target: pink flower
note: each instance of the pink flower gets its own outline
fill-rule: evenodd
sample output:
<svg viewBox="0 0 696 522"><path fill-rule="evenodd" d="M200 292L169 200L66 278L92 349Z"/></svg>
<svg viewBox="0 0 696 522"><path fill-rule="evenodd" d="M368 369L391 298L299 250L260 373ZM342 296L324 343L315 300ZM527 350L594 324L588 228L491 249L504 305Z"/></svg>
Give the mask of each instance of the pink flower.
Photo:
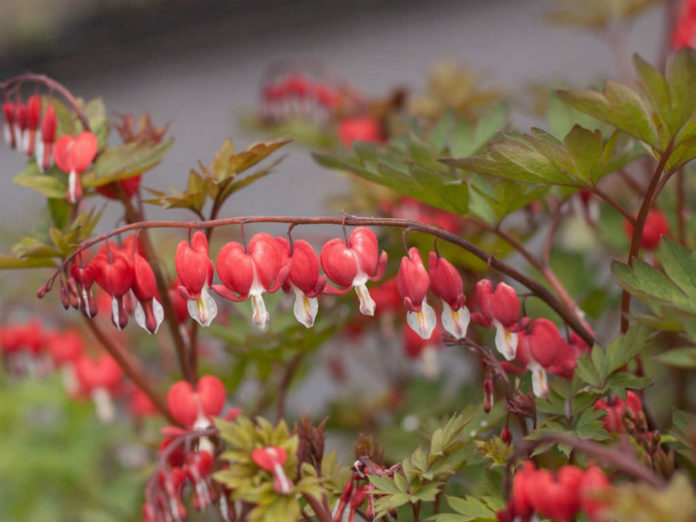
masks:
<svg viewBox="0 0 696 522"><path fill-rule="evenodd" d="M434 251L429 253L429 269L431 285L431 289L435 295L441 299L442 307L441 319L445 330L457 339L463 339L466 335L470 319L470 313L465 304L466 298L463 292L463 283L461 277L455 267L447 260L438 256Z"/></svg>
<svg viewBox="0 0 696 522"><path fill-rule="evenodd" d="M60 169L68 174L68 188L66 198L70 203L76 203L82 196L82 190L79 177L91 164L96 155L98 147L98 143L95 135L88 131L81 133L76 137L65 135L58 139L54 147L53 154L55 163Z"/></svg>
<svg viewBox="0 0 696 522"><path fill-rule="evenodd" d="M292 481L286 475L283 468L287 460L287 453L285 449L279 446L271 446L273 447L258 448L252 451L251 459L260 468L271 473L273 477L274 490L278 493L283 494L287 494L291 493L293 485Z"/></svg>
<svg viewBox="0 0 696 522"><path fill-rule="evenodd" d="M214 290L223 297L238 302L251 298L253 312L252 321L261 331L267 327L269 316L262 296L264 292L274 293L283 282L288 272L288 266L283 266L284 258L284 252L279 242L269 234L260 233L254 235L249 243L248 251L242 244L232 241L224 245L218 254L216 261L216 268L223 285L214 285Z"/></svg>
<svg viewBox="0 0 696 522"><path fill-rule="evenodd" d="M178 288L180 295L186 299L189 315L202 326L209 326L217 314L217 304L208 291L212 282L214 271L209 255L207 237L199 231L193 234L190 244L186 241L181 241L177 248L175 258L175 265L180 284Z"/></svg>
<svg viewBox="0 0 696 522"><path fill-rule="evenodd" d="M319 258L310 244L303 240L294 241L292 247L292 253L289 244L284 238L276 238L288 259L289 269L287 278L283 284L283 289L287 292L291 292L295 294L294 314L298 321L308 328L313 326L318 310L318 303L317 296L321 294L326 285L326 277L319 274Z"/></svg>
<svg viewBox="0 0 696 522"><path fill-rule="evenodd" d="M330 294L343 294L353 286L360 301L360 312L364 315L374 315L375 304L366 286L367 280L376 281L382 277L387 260L387 254L383 251L380 256L377 239L373 232L365 227L358 227L352 231L348 240L337 238L329 240L323 247L320 254L321 265L328 279L340 286L339 290L329 285L326 286L324 292Z"/></svg>
<svg viewBox="0 0 696 522"><path fill-rule="evenodd" d="M498 351L508 360L514 360L518 342L518 337L514 330L517 326L517 320L520 312L519 299L514 289L505 283L499 283L495 289L491 281L486 279L478 282L476 286L476 300L480 312L472 315L474 321L488 328L492 325L496 327L496 335L495 340Z"/></svg>
<svg viewBox="0 0 696 522"><path fill-rule="evenodd" d="M420 252L415 246L408 250L408 256L403 256L397 276L397 285L407 311L407 324L424 339L429 339L436 325L436 317L435 312L427 302L426 296L430 287L430 278L423 264Z"/></svg>

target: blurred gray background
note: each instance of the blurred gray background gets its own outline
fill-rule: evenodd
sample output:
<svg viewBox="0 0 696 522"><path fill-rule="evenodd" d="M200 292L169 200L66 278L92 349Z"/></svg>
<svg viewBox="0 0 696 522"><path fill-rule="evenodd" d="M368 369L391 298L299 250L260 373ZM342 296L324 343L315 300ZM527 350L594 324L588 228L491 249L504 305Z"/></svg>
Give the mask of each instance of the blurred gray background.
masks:
<svg viewBox="0 0 696 522"><path fill-rule="evenodd" d="M240 114L257 104L259 80L268 64L283 58L313 59L325 63L370 95L384 95L397 84L417 90L423 87L430 64L446 57L483 73L489 81L511 91L522 82L553 80L587 83L616 69L602 35L547 24L542 17L554 0L431 0L427 2L362 0L345 2L254 0L211 1L79 0L1 0L0 7L0 73L3 78L27 70L50 74L84 99L102 95L109 111L115 114L150 111L156 123L170 123L176 143L164 162L146 177L144 185L182 187L189 170L199 158L207 162L228 134L241 146L262 138L239 128ZM327 197L341 192L347 185L341 175L315 166L306 150L296 145L275 174L257 183L227 205L224 215L265 214L319 214ZM23 168L24 158L0 145L0 216L9 232L22 233L14 223L27 230L43 197L10 181ZM652 60L656 59L664 23L659 8L639 18L629 32L627 48ZM5 252L12 238L4 237L0 246ZM518 123L529 123L518 115ZM314 197L306 197L309 187Z"/></svg>

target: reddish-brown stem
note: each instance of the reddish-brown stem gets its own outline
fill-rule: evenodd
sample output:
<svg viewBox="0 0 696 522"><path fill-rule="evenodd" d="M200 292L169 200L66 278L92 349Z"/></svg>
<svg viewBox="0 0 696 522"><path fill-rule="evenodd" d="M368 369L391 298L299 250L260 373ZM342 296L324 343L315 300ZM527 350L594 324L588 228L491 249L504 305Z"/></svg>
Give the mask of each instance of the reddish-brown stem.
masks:
<svg viewBox="0 0 696 522"><path fill-rule="evenodd" d="M44 287L49 289L55 279L80 251L116 235L136 230L156 228L203 229L246 223L293 223L297 225L317 225L321 224L359 226L409 227L414 231L432 235L462 248L485 262L493 268L524 285L551 308L586 342L591 345L595 342L592 334L585 328L573 309L560 302L546 287L466 240L442 228L406 219L347 216L343 218L327 217L252 216L227 218L207 221L151 221L134 223L120 227L90 240L84 241L61 265Z"/></svg>
<svg viewBox="0 0 696 522"><path fill-rule="evenodd" d="M33 82L41 84L50 90L59 93L68 103L77 116L86 131L90 131L91 129L89 122L83 110L77 101L67 88L58 82L44 75L32 73L23 73L8 80L0 83L0 89L8 91L19 87L26 82Z"/></svg>
<svg viewBox="0 0 696 522"><path fill-rule="evenodd" d="M284 373L281 381L278 387L277 408L277 418L279 422L285 415L285 408L287 396L293 378L299 368L302 361L305 355L303 352L298 353L286 364Z"/></svg>
<svg viewBox="0 0 696 522"><path fill-rule="evenodd" d="M654 171L637 216L631 239L631 243L627 261L628 265L632 266L634 258L639 254L644 225L655 198L670 175L665 176L663 183L660 185L660 179L667 161L673 149L674 143L674 139L672 138L663 152ZM630 300L630 294L625 290L623 290L621 304L621 333L625 333L628 329L629 324Z"/></svg>
<svg viewBox="0 0 696 522"><path fill-rule="evenodd" d="M130 363L121 350L97 325L95 321L85 318L86 324L94 336L119 365L123 371L125 375L131 379L135 386L145 393L155 407L167 420L173 424L178 424L169 411L164 400L151 388L149 384L150 380L139 371Z"/></svg>
<svg viewBox="0 0 696 522"><path fill-rule="evenodd" d="M550 433L542 435L535 439L523 441L519 447L508 459L508 478L510 475L511 467L518 458L524 455L528 455L532 450L541 445L550 442L569 446L594 458L603 465L609 465L642 481L657 489L665 486L665 481L651 470L640 463L632 453L632 448L628 445L625 451L620 448L606 446L589 440L576 438L560 433ZM509 478L506 482L506 489L508 499L510 483Z"/></svg>
<svg viewBox="0 0 696 522"><path fill-rule="evenodd" d="M312 509L317 517L321 522L332 522L331 513L322 506L322 505L316 498L309 494L302 494L308 504Z"/></svg>
<svg viewBox="0 0 696 522"><path fill-rule="evenodd" d="M675 182L676 196L676 208L677 230L677 235L679 243L686 246L686 218L685 195L684 176L683 169L680 169L677 173L676 184Z"/></svg>
<svg viewBox="0 0 696 522"><path fill-rule="evenodd" d="M609 204L615 209L627 220L634 226L636 221L632 215L612 198L607 194L597 187L593 187L592 192L603 200Z"/></svg>

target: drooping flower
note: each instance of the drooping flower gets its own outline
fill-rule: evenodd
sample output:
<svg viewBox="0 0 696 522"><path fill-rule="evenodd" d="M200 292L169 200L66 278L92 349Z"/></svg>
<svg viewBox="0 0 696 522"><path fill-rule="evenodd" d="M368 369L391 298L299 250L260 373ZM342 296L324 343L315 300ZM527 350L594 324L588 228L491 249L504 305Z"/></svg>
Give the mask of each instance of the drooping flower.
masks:
<svg viewBox="0 0 696 522"><path fill-rule="evenodd" d="M367 280L376 281L382 277L387 260L387 255L384 250L380 255L377 239L371 229L364 227L358 227L351 232L347 241L341 238L334 238L328 241L322 248L320 255L321 265L328 279L340 286L339 289L327 284L323 293L332 294L344 294L353 286L360 301L360 312L365 315L374 315L375 305L366 286Z"/></svg>
<svg viewBox="0 0 696 522"><path fill-rule="evenodd" d="M49 105L46 110L41 125L41 140L36 142L35 157L41 171L45 172L51 167L53 154L53 149L56 138L57 120L55 110L53 105Z"/></svg>
<svg viewBox="0 0 696 522"><path fill-rule="evenodd" d="M518 342L518 336L515 332L520 311L519 299L514 289L508 285L501 282L494 288L491 280L485 279L478 282L476 286L476 300L480 313L476 313L471 316L474 321L486 327L495 326L496 330L495 340L498 351L508 360L514 360Z"/></svg>
<svg viewBox="0 0 696 522"><path fill-rule="evenodd" d="M214 290L223 297L239 303L250 298L252 306L252 321L261 331L267 327L269 316L262 296L264 292L272 293L276 291L284 281L288 271L288 267L283 265L284 253L278 240L265 233L258 233L251 238L248 249L239 243L234 241L229 242L222 247L216 259L216 268L223 285L214 285Z"/></svg>
<svg viewBox="0 0 696 522"><path fill-rule="evenodd" d="M435 295L441 299L442 305L441 319L445 330L457 339L463 339L466 335L470 319L470 313L465 304L466 298L463 292L463 283L461 277L456 269L451 263L434 252L429 253L429 269L431 289Z"/></svg>
<svg viewBox="0 0 696 522"><path fill-rule="evenodd" d="M3 113L5 121L3 128L3 135L5 143L14 149L17 145L17 135L18 131L16 123L16 106L14 102L7 100L2 105Z"/></svg>
<svg viewBox="0 0 696 522"><path fill-rule="evenodd" d="M635 392L628 390L626 396L626 401L615 395L612 400L608 401L600 399L595 402L594 411L605 410L606 414L603 420L604 428L611 433L621 433L626 431L626 427L623 419L627 408L630 410L633 416L637 416L642 410L642 402Z"/></svg>
<svg viewBox="0 0 696 522"><path fill-rule="evenodd" d="M560 369L562 361L565 356L564 349L567 344L561 337L555 324L544 318L538 318L532 322L528 331L521 331L518 335L518 344L516 352L516 359L519 364L531 372L533 392L535 396L540 397L546 396L548 392L548 379L547 372L556 364Z"/></svg>
<svg viewBox="0 0 696 522"><path fill-rule="evenodd" d="M251 456L253 462L260 468L271 473L273 477L273 481L274 491L281 494L287 494L291 493L293 485L292 481L288 478L283 468L287 459L287 452L282 446L270 446L272 447L258 448L253 450Z"/></svg>
<svg viewBox="0 0 696 522"><path fill-rule="evenodd" d="M119 329L124 329L128 321L128 315L124 303L125 297L132 287L134 279L134 270L128 255L113 243L107 242L104 249L94 257L91 264L95 270L95 279L98 285L112 297L112 322Z"/></svg>
<svg viewBox="0 0 696 522"><path fill-rule="evenodd" d="M429 339L436 325L436 313L428 303L426 298L430 285L430 278L423 264L420 252L415 246L408 250L408 256L403 256L397 276L397 285L407 311L407 324L424 339Z"/></svg>
<svg viewBox="0 0 696 522"><path fill-rule="evenodd" d="M187 300L188 314L202 326L209 326L217 314L217 306L209 291L214 272L213 265L209 255L207 237L199 231L193 234L190 245L188 241L181 241L177 248L175 258L175 265L180 284L178 291Z"/></svg>
<svg viewBox="0 0 696 522"><path fill-rule="evenodd" d="M105 354L96 359L92 359L82 356L75 364L75 374L81 390L91 397L96 405L98 418L105 422L114 420L115 412L111 396L121 381L123 374L119 364L109 355Z"/></svg>
<svg viewBox="0 0 696 522"><path fill-rule="evenodd" d="M136 251L133 256L133 268L134 276L132 290L137 302L134 314L137 324L150 333L155 334L159 328L164 319L164 311L162 306L157 298L157 287L154 272L145 258Z"/></svg>
<svg viewBox="0 0 696 522"><path fill-rule="evenodd" d="M172 385L167 394L167 404L172 415L179 423L188 428L203 429L212 426L210 418L219 416L225 404L226 396L226 391L221 381L216 377L208 375L200 378L197 383L195 388L189 383L185 381L180 381Z"/></svg>
<svg viewBox="0 0 696 522"><path fill-rule="evenodd" d="M68 186L66 198L70 203L76 203L82 196L82 189L80 181L80 176L92 163L96 155L98 147L97 139L94 134L88 131L84 131L76 137L65 135L58 139L54 147L53 154L55 163L60 169L68 174Z"/></svg>
<svg viewBox="0 0 696 522"><path fill-rule="evenodd" d="M36 135L40 125L42 108L42 100L40 95L33 95L28 99L27 114L27 131L28 133L26 149L25 151L29 157L34 156L35 148Z"/></svg>
<svg viewBox="0 0 696 522"><path fill-rule="evenodd" d="M289 270L288 275L283 284L283 289L287 292L293 292L295 296L295 303L293 308L294 314L298 321L308 328L313 326L318 310L318 301L317 296L321 294L326 284L326 277L319 274L319 260L317 254L309 243L303 240L293 241L292 252L289 243L283 238L276 238L288 257Z"/></svg>
<svg viewBox="0 0 696 522"><path fill-rule="evenodd" d="M359 141L379 143L383 142L384 138L380 123L375 117L367 115L368 116L359 116L346 118L339 122L337 131L339 139L342 145L347 148L351 147L354 141Z"/></svg>
<svg viewBox="0 0 696 522"><path fill-rule="evenodd" d="M77 262L73 263L70 270L72 281L69 280L68 284L71 291L76 294L79 300L80 309L85 316L92 319L97 313L97 306L93 296L91 288L96 278L96 266L92 263L85 265L83 261L83 257L81 253Z"/></svg>

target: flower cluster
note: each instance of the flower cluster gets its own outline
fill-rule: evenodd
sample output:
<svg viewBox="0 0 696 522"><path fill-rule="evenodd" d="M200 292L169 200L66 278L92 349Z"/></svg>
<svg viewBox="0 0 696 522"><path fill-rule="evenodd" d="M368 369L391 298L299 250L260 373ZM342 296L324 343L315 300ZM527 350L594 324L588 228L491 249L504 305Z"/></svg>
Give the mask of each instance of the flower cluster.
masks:
<svg viewBox="0 0 696 522"><path fill-rule="evenodd" d="M173 417L182 427L170 426L163 428L162 432L164 436L159 447L159 469L154 475L146 491L146 501L143 507L143 521L154 522L168 520L184 520L187 514L184 500L191 491L193 507L197 510L203 510L211 504L219 501L221 510L226 503L223 492L219 497L211 483L216 448L208 436L201 436L198 432L212 427L212 418L221 416L226 400L226 391L223 384L217 377L207 375L200 378L194 387L190 383L183 381L176 382L170 388L167 395L167 405ZM231 422L241 411L237 408L232 408L223 417Z"/></svg>
<svg viewBox="0 0 696 522"><path fill-rule="evenodd" d="M34 157L41 171L45 171L51 167L52 151L56 138L57 121L55 108L50 104L43 110L44 101L40 95L31 95L26 104L19 99L15 101L5 101L2 106L5 121L4 126L4 139L9 146L25 153L30 157Z"/></svg>
<svg viewBox="0 0 696 522"><path fill-rule="evenodd" d="M312 81L303 76L296 74L292 74L267 84L262 91L262 101L261 116L263 120L272 122L285 120L290 117L305 117L318 110L325 115L333 115L344 101L346 96L344 92L323 82Z"/></svg>
<svg viewBox="0 0 696 522"><path fill-rule="evenodd" d="M628 390L625 401L616 395L609 401L602 399L596 401L594 407L595 411L606 410L606 415L603 420L605 429L611 433L621 433L626 432L626 427L624 421L624 416L629 415L635 418L639 413L643 411L642 402L636 393Z"/></svg>
<svg viewBox="0 0 696 522"><path fill-rule="evenodd" d="M124 381L122 368L109 354L103 354L96 358L89 355L86 340L80 332L74 329L60 330L45 329L37 319L26 323L10 324L0 327L0 349L7 371L15 375L44 376L57 370L62 375L67 394L74 399L90 399L94 401L98 417L103 421L112 421L115 417L114 397L127 399L131 413L138 417L148 416L156 414L156 410L147 396Z"/></svg>
<svg viewBox="0 0 696 522"><path fill-rule="evenodd" d="M54 164L68 175L68 186L66 198L70 203L76 203L83 195L79 176L90 167L97 153L98 145L97 139L92 132L85 131L76 136L64 135L57 139L57 119L54 105L46 103L40 95L36 94L31 96L25 105L21 100L3 102L4 126L4 139L9 146L25 153L30 157L34 157L39 168L42 172L47 170Z"/></svg>
<svg viewBox="0 0 696 522"><path fill-rule="evenodd" d="M573 465L562 466L555 475L549 470L537 469L532 461L526 461L515 474L513 480L512 497L509 501L506 509L498 512L498 520L502 522L511 522L515 520L530 520L535 513L555 521L562 522L571 520L582 510L591 521L601 520L602 513L606 508L606 503L596 497L611 486L609 481L600 468L591 464L585 471Z"/></svg>
<svg viewBox="0 0 696 522"><path fill-rule="evenodd" d="M156 333L164 318L164 313L158 294L154 272L144 256L136 236L128 236L121 246L111 241L105 242L89 263L85 263L81 252L77 261L72 264L65 284L61 283L61 298L66 309L71 306L81 310L89 319L96 315L97 309L91 289L95 281L111 298L112 323L119 329L124 329L128 322L128 314L132 313L138 325L150 333Z"/></svg>

